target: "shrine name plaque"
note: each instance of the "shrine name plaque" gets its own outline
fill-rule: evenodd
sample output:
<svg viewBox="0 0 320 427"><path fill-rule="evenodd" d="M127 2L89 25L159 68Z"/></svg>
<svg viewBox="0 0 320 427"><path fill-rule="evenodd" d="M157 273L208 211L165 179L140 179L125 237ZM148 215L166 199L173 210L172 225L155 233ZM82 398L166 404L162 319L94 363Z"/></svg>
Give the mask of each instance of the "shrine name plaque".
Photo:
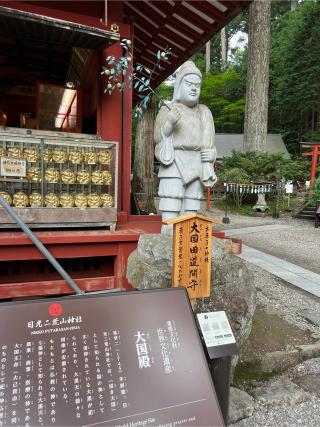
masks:
<svg viewBox="0 0 320 427"><path fill-rule="evenodd" d="M185 289L170 289L51 299L19 303L5 303L0 305L0 347L1 352L0 377L0 426L119 426L124 427L157 426L224 426L219 406Z"/></svg>

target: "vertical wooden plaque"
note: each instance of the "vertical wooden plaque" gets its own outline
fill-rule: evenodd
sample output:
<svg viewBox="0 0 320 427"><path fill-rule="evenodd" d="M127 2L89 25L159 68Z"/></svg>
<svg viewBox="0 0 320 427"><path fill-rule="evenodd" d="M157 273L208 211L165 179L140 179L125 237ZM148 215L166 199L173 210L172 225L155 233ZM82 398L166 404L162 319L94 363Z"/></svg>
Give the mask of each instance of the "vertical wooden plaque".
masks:
<svg viewBox="0 0 320 427"><path fill-rule="evenodd" d="M211 272L212 229L212 223L222 223L214 219L197 214L190 214L175 218L164 223L169 224L173 224L173 266L172 281L173 287L183 286L187 288L189 298L192 299L210 296Z"/></svg>

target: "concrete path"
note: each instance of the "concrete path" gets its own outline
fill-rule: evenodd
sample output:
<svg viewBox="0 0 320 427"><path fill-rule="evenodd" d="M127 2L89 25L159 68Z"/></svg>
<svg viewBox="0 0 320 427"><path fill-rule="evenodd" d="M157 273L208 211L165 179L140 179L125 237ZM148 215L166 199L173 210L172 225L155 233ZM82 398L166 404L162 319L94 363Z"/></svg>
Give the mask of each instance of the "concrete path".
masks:
<svg viewBox="0 0 320 427"><path fill-rule="evenodd" d="M260 267L274 275L299 288L304 290L320 298L320 275L289 262L255 249L246 245L243 245L243 250L240 257L249 262ZM226 235L231 237L240 236L246 234L264 231L274 231L278 229L288 228L288 225L277 224L275 225L266 225L236 229L224 230Z"/></svg>
<svg viewBox="0 0 320 427"><path fill-rule="evenodd" d="M227 229L222 231L224 231L226 236L230 236L234 237L240 235L250 234L258 232L273 231L274 231L282 229L290 228L290 226L285 224L271 224L269 225L249 226L248 227L233 229Z"/></svg>

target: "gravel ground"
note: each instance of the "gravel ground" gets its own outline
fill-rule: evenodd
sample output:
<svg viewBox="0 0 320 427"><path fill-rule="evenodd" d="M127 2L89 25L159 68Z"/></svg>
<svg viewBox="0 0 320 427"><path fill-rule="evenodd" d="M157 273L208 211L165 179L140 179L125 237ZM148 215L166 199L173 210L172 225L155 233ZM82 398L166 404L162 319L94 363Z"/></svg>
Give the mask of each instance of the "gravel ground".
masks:
<svg viewBox="0 0 320 427"><path fill-rule="evenodd" d="M262 232L256 232L251 234L237 235L237 238L241 238L247 245L285 260L320 274L320 229L315 229L313 222L296 219L289 216L278 219L270 217L256 217L228 214L231 224L215 227L221 230L244 228L261 225L282 224L290 227L281 230ZM306 309L320 312L320 299L289 284L252 264L248 264L249 267L255 275L257 291L257 303L267 308L269 312L279 315L302 329L309 329L316 334L320 334L320 328L312 325L302 317L301 311ZM210 214L220 220L225 214L221 211L214 209Z"/></svg>
<svg viewBox="0 0 320 427"><path fill-rule="evenodd" d="M239 421L236 423L232 424L232 427L294 427L298 426L311 427L320 427L320 400L319 391L317 394L312 393L308 393L307 398L304 402L297 404L267 405L256 403L255 410L253 416ZM320 358L314 358L306 361L289 370L282 378L287 378L293 381L299 376L307 374L316 374L320 376Z"/></svg>
<svg viewBox="0 0 320 427"><path fill-rule="evenodd" d="M256 266L249 264L249 268L255 275L255 280L257 291L257 304L264 306L267 310L269 314L276 314L289 322L303 330L308 330L314 333L316 337L320 339L320 328L306 321L302 314L302 310L308 310L320 312L320 299L304 291L290 285L276 277Z"/></svg>
<svg viewBox="0 0 320 427"><path fill-rule="evenodd" d="M243 242L249 246L293 263L316 273L320 274L320 229L315 229L313 222L304 220L294 219L289 216L276 220L269 217L254 217L229 214L230 224L218 227L221 229L228 229L243 228L262 225L281 224L290 226L282 230L256 232L252 234L247 234L236 236L243 240ZM213 211L213 215L217 218L221 218L224 214L220 211Z"/></svg>
<svg viewBox="0 0 320 427"><path fill-rule="evenodd" d="M234 427L293 427L297 426L312 427L320 427L320 399L314 395L310 395L310 400L308 400L299 404L292 405L286 404L275 406L268 405L268 406L259 405L254 413L252 417L240 421L231 425Z"/></svg>
<svg viewBox="0 0 320 427"><path fill-rule="evenodd" d="M229 225L219 226L219 229L234 229L261 225L280 224L289 225L289 228L275 231L261 232L239 236L247 245L303 267L316 273L320 273L320 230L315 229L313 223L288 217L276 220L269 217L262 218L228 214L230 221ZM294 287L256 266L249 263L249 267L255 275L257 291L257 303L264 306L270 314L276 314L301 329L311 331L316 339L320 339L320 328L307 322L300 311L305 309L320 312L320 299ZM308 399L304 402L297 404L267 405L257 404L253 415L232 425L234 427L293 427L297 426L316 427L320 426L320 397L310 393ZM290 378L308 373L316 373L320 375L320 364L318 359L316 363L310 360L292 369L285 374ZM223 212L214 210L212 214L216 218L222 218Z"/></svg>

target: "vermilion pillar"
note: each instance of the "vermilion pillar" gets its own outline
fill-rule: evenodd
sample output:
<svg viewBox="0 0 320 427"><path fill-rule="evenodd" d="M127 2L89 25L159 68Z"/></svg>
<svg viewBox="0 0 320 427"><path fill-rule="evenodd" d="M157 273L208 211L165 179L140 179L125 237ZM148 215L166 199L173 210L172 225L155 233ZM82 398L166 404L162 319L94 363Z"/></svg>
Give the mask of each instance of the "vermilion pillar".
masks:
<svg viewBox="0 0 320 427"><path fill-rule="evenodd" d="M316 172L318 160L318 156L320 155L320 145L310 145L311 148L312 146L312 152L302 153L303 156L312 156L312 162L311 169L310 182L311 188L314 186L316 177Z"/></svg>
<svg viewBox="0 0 320 427"><path fill-rule="evenodd" d="M116 88L111 95L103 92L107 84L107 78L104 76L101 80L101 84L99 90L99 95L100 99L97 117L97 126L98 132L103 139L115 141L119 142L118 163L118 211L124 211L130 214L130 187L131 165L131 130L132 92L128 87L122 93ZM120 20L122 17L122 2L109 2L107 12L108 20L108 27L115 23L119 26L121 38L130 38L131 34L131 25L122 23ZM106 63L106 57L112 55L117 59L124 55L122 48L118 42L107 49L102 53L101 70Z"/></svg>

